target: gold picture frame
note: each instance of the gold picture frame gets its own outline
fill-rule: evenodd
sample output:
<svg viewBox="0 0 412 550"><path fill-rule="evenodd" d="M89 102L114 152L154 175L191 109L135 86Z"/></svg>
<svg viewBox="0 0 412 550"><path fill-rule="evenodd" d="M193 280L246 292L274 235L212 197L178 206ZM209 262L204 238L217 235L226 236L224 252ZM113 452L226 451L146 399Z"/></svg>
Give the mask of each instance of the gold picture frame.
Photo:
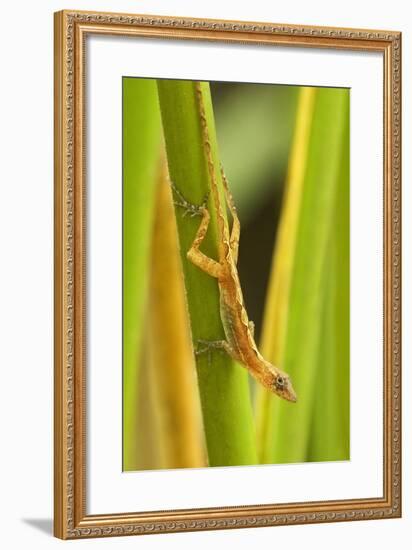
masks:
<svg viewBox="0 0 412 550"><path fill-rule="evenodd" d="M55 138L55 367L54 398L55 437L54 456L54 532L57 537L65 539L250 527L330 522L401 517L401 172L401 33L397 32L173 17L73 11L60 11L55 14ZM85 320L85 226L85 102L84 98L85 66L85 37L91 34L149 37L324 48L381 52L384 60L384 110L383 114L384 142L384 235L384 287L383 352L384 372L383 497L347 500L209 508L99 515L86 515L86 464L85 447L86 397L85 387L86 351Z"/></svg>

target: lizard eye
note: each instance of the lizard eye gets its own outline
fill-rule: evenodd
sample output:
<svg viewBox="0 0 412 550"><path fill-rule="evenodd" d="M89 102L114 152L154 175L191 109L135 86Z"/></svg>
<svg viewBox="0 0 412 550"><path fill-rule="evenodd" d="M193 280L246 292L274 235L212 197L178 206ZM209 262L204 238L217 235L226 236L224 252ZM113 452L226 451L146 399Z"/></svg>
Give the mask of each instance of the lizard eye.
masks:
<svg viewBox="0 0 412 550"><path fill-rule="evenodd" d="M279 390L281 390L285 388L286 384L286 378L282 376L278 375L275 380L275 387Z"/></svg>

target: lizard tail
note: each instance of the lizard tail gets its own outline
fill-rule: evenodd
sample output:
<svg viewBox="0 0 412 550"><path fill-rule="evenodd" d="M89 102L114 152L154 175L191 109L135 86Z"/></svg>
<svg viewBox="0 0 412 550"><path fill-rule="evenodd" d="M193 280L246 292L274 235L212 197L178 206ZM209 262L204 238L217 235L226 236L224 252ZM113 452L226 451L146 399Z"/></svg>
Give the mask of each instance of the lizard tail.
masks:
<svg viewBox="0 0 412 550"><path fill-rule="evenodd" d="M217 214L217 221L219 236L219 260L228 252L222 249L223 243L227 243L229 238L227 224L222 208L215 167L213 159L208 126L204 104L203 95L201 87L201 83L198 80L195 84L195 89L201 124L202 138L205 149L212 194L215 207Z"/></svg>

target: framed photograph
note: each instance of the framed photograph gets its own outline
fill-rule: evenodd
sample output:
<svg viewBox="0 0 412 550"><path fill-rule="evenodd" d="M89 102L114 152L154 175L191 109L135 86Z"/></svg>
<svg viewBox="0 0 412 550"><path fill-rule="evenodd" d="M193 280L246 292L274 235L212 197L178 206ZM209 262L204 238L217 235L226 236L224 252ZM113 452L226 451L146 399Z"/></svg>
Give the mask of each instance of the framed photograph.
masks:
<svg viewBox="0 0 412 550"><path fill-rule="evenodd" d="M400 32L88 12L60 11L55 18L55 535L64 539L374 519L399 517L401 513L401 172L401 36Z"/></svg>

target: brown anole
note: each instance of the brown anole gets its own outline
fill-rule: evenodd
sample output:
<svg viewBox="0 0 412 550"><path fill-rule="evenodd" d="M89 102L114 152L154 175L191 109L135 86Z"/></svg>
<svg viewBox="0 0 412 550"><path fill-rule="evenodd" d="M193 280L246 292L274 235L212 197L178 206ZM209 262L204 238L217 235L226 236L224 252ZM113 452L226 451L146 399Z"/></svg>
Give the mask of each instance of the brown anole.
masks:
<svg viewBox="0 0 412 550"><path fill-rule="evenodd" d="M207 158L212 196L217 214L218 244L218 260L208 257L199 248L206 234L210 220L210 213L206 206L208 196L200 206L193 205L186 200L176 187L172 184L175 194L179 200L175 200L175 204L183 208L190 216L201 215L202 219L194 240L187 254L187 258L196 266L212 277L217 279L220 296L220 315L226 339L217 341L198 340L200 347L196 350L197 355L215 348L226 351L230 357L241 364L265 387L286 400L295 402L297 398L288 375L262 357L254 340L254 325L249 319L245 308L237 268L240 231L240 224L235 205L223 169L221 171L226 200L233 219L231 232L223 212L212 154L200 82L195 83L197 104L199 109L202 135Z"/></svg>

